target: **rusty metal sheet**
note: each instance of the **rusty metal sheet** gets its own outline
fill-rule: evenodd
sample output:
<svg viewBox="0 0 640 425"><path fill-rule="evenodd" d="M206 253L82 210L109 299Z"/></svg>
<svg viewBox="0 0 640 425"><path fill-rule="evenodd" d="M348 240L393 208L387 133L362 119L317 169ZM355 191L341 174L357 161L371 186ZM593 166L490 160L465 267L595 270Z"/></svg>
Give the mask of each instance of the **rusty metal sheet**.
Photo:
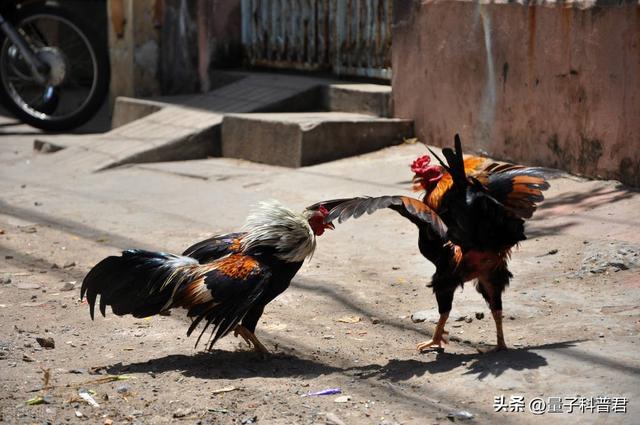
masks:
<svg viewBox="0 0 640 425"><path fill-rule="evenodd" d="M328 71L338 75L351 75L391 79L391 46L392 0L241 0L242 14L242 42L251 65L284 69L317 70Z"/></svg>

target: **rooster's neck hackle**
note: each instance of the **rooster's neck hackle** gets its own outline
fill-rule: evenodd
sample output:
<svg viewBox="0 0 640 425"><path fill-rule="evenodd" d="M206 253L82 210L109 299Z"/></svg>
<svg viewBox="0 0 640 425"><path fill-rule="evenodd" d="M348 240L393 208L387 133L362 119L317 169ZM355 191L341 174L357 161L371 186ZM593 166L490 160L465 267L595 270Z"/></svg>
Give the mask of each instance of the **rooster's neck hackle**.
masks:
<svg viewBox="0 0 640 425"><path fill-rule="evenodd" d="M270 248L274 250L277 258L289 262L300 262L313 254L316 245L315 236L308 222L309 217L304 214L298 214L285 207L276 201L267 201L259 204L258 208L251 212L246 221L243 229L246 233L241 240L242 249L245 253L258 251L262 248Z"/></svg>

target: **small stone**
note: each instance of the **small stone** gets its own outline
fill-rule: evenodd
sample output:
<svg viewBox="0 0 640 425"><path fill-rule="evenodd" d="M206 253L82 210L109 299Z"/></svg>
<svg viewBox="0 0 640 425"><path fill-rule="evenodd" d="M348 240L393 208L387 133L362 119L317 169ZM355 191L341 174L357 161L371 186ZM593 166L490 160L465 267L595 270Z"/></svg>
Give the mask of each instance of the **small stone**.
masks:
<svg viewBox="0 0 640 425"><path fill-rule="evenodd" d="M123 385L119 385L116 389L117 392L121 394L125 394L130 392L130 386L126 384L121 384Z"/></svg>
<svg viewBox="0 0 640 425"><path fill-rule="evenodd" d="M448 414L447 417L454 420L456 419L461 420L469 420L473 418L474 416L473 414L469 412L464 410L459 410L461 411L453 412Z"/></svg>
<svg viewBox="0 0 640 425"><path fill-rule="evenodd" d="M75 416L78 418L82 418L84 416L80 411L76 410L75 412Z"/></svg>
<svg viewBox="0 0 640 425"><path fill-rule="evenodd" d="M71 291L75 289L76 283L77 282L73 281L71 282L65 282L63 286L60 289L60 291Z"/></svg>
<svg viewBox="0 0 640 425"><path fill-rule="evenodd" d="M53 338L51 337L36 337L36 340L41 347L48 349L54 349L55 347L55 342Z"/></svg>
<svg viewBox="0 0 640 425"><path fill-rule="evenodd" d="M334 402L339 403L345 403L350 401L351 400L351 396L343 395L345 396L340 396L334 399Z"/></svg>
<svg viewBox="0 0 640 425"><path fill-rule="evenodd" d="M477 312L476 311L475 316L477 320L481 320L484 319L484 313L482 312Z"/></svg>
<svg viewBox="0 0 640 425"><path fill-rule="evenodd" d="M473 319L473 318L468 316L466 317L465 317L464 321L467 323L472 323Z"/></svg>
<svg viewBox="0 0 640 425"><path fill-rule="evenodd" d="M35 360L34 358L27 354L24 354L22 360L25 362L34 362Z"/></svg>
<svg viewBox="0 0 640 425"><path fill-rule="evenodd" d="M7 277L0 277L0 284L10 284L12 282L11 278Z"/></svg>
<svg viewBox="0 0 640 425"><path fill-rule="evenodd" d="M103 425L111 425L113 424L113 420L112 420L108 418L104 420Z"/></svg>
<svg viewBox="0 0 640 425"><path fill-rule="evenodd" d="M76 266L76 262L74 261L68 261L70 262L66 262L63 266L63 268L71 268Z"/></svg>
<svg viewBox="0 0 640 425"><path fill-rule="evenodd" d="M377 317L371 317L370 319L372 324L378 324L382 321Z"/></svg>
<svg viewBox="0 0 640 425"><path fill-rule="evenodd" d="M250 417L243 419L241 423L243 424L243 425L256 423L258 421L258 417L257 416L254 416Z"/></svg>

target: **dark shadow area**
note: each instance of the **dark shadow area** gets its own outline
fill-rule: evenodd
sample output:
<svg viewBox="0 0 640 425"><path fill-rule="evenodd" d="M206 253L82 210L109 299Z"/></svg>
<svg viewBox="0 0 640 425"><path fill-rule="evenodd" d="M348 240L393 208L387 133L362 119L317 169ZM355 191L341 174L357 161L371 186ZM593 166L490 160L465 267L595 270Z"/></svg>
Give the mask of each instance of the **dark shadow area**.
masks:
<svg viewBox="0 0 640 425"><path fill-rule="evenodd" d="M52 133L53 135L60 134L91 134L108 132L111 128L111 113L108 100L106 100L97 112L95 116L86 123L79 127L70 131L63 133ZM29 136L27 135L41 136L50 134L43 131L27 125L17 119L4 108L0 105L0 116L5 117L12 121L0 123L0 137L5 136Z"/></svg>
<svg viewBox="0 0 640 425"><path fill-rule="evenodd" d="M256 353L249 351L227 351L215 349L209 352L200 352L193 355L173 354L143 362L126 364L118 363L107 367L106 371L110 374L143 373L160 373L170 371L178 371L186 376L204 379L238 379L254 377L284 378L291 377L311 377L343 371L343 369L312 360L279 353L262 358Z"/></svg>
<svg viewBox="0 0 640 425"><path fill-rule="evenodd" d="M415 359L405 360L392 360L378 372L380 377L394 382L403 381L426 374L436 374L450 371L459 367L466 367L467 371L462 374L467 375L477 375L477 379L482 379L488 376L499 376L509 369L519 371L536 369L548 365L546 359L531 350L557 350L569 348L582 341L568 341L495 352L465 354L457 353L437 352L435 360L424 362Z"/></svg>
<svg viewBox="0 0 640 425"><path fill-rule="evenodd" d="M374 364L342 367L335 365L329 365L320 361L279 353L263 358L251 351L227 351L215 349L209 352L199 352L194 355L174 354L142 362L125 364L118 363L105 367L106 372L110 374L143 373L161 373L176 370L186 376L204 379L240 379L254 377L286 378L291 377L315 377L323 374L338 373L362 379L376 378L397 383L428 374L437 374L450 371L465 365L467 370L463 375L477 375L476 379L482 379L488 376L499 376L509 369L519 371L536 369L548 365L547 359L532 350L561 350L570 348L581 341L565 341L498 352L463 354L439 352L434 360L424 361L413 359L400 360L392 359L385 365Z"/></svg>
<svg viewBox="0 0 640 425"><path fill-rule="evenodd" d="M564 223L555 225L542 225L542 223L538 223L526 225L526 235L528 239L552 235L557 235L561 233L567 229L574 226L579 223L572 221Z"/></svg>
<svg viewBox="0 0 640 425"><path fill-rule="evenodd" d="M544 212L557 206L570 205L575 205L580 204L580 209L592 209L604 205L609 205L632 197L639 193L619 184L616 188L601 187L593 191L585 192L570 192L545 199L538 209L537 220L545 216Z"/></svg>

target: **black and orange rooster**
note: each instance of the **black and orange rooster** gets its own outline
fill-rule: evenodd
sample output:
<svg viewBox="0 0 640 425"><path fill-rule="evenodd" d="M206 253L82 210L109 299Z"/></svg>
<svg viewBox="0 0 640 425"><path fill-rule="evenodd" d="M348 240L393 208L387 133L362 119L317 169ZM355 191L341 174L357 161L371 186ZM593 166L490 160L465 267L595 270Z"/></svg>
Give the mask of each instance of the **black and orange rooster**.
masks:
<svg viewBox="0 0 640 425"><path fill-rule="evenodd" d="M447 164L431 151L441 165L431 165L429 155L421 156L412 163L414 190L426 190L422 201L404 196L361 197L322 202L308 208L314 209L322 205L330 210L325 222L344 221L351 217L357 218L366 213L370 214L381 208L392 208L419 227L419 251L437 267L429 285L433 288L438 304L440 317L432 339L417 345L419 351L446 343L444 328L451 309L455 289L468 281L477 279L476 288L488 303L496 324L498 350L506 349L502 326L502 304L501 295L513 275L506 267L512 248L525 239L524 220L530 218L543 197L542 192L549 187L543 169L510 164L487 163L486 159L478 157L463 159L460 139L456 134L455 151L449 148L443 149Z"/></svg>
<svg viewBox="0 0 640 425"><path fill-rule="evenodd" d="M126 250L119 256L110 256L98 263L85 277L81 290L81 299L86 295L93 320L96 301L100 294L99 309L104 316L107 306L111 306L113 313L120 316L130 314L136 317L147 317L178 307L186 308L192 321L186 335L191 334L201 322L205 322L196 345L208 327L212 328L209 350L217 340L232 331L241 336L260 353L269 352L253 333L266 305L286 289L306 258L313 254L316 244L315 238L334 225L323 222L328 212L322 207L297 214L274 201L263 203L249 215L242 232L212 237L187 249L182 256L165 253L140 250Z"/></svg>

